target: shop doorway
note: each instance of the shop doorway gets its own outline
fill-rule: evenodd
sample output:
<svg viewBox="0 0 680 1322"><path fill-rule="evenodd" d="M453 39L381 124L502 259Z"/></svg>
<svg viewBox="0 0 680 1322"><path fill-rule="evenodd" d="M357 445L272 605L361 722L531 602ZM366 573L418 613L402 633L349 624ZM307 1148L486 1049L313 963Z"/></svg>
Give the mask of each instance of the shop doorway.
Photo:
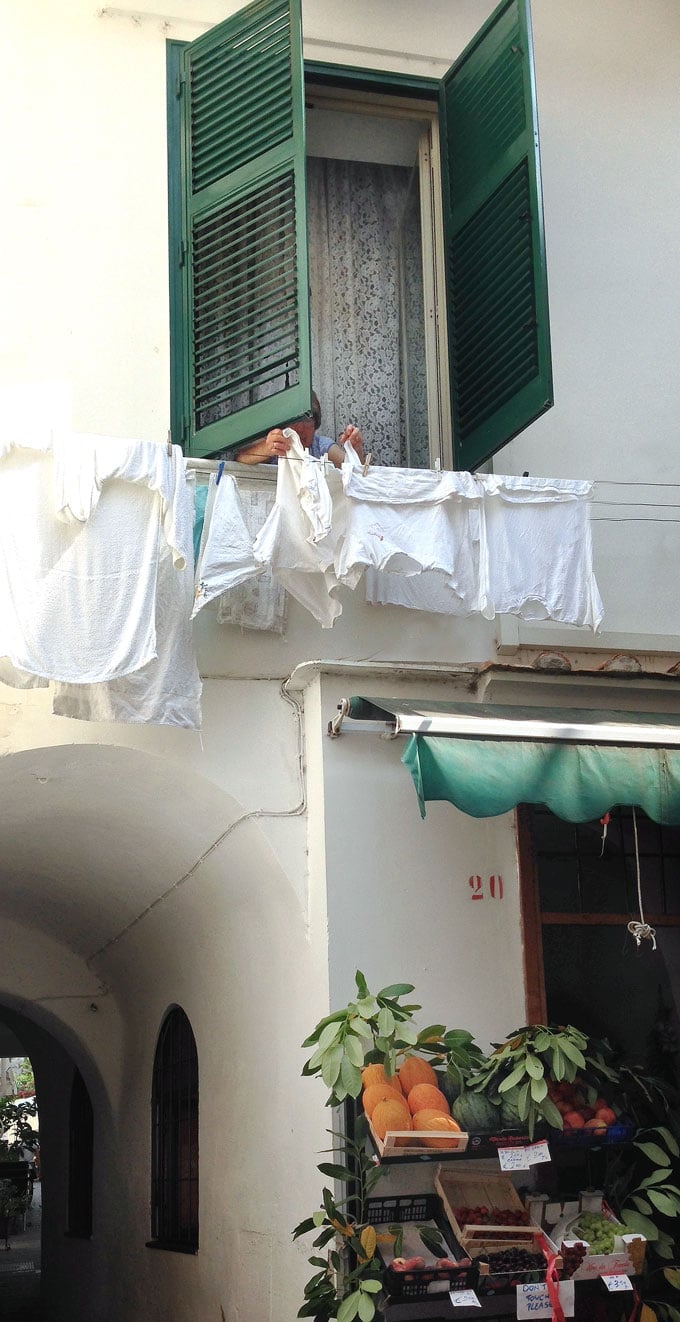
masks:
<svg viewBox="0 0 680 1322"><path fill-rule="evenodd" d="M525 806L517 810L528 1016L530 1022L571 1022L596 1039L607 1038L619 1055L676 1088L680 1078L680 828L662 826L650 820L641 809L616 808L604 820L577 824L563 821L542 806ZM638 871L645 919L655 932L656 950L648 938L637 943L627 924L639 920Z"/></svg>

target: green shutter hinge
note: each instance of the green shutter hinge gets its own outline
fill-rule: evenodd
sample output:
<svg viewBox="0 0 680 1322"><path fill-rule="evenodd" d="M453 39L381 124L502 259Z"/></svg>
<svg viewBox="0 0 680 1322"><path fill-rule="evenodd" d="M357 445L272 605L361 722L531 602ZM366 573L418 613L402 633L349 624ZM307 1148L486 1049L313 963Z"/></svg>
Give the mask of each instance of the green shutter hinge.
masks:
<svg viewBox="0 0 680 1322"><path fill-rule="evenodd" d="M184 267L186 263L188 252L188 244L183 240L179 243L178 264L180 269Z"/></svg>
<svg viewBox="0 0 680 1322"><path fill-rule="evenodd" d="M182 72L177 75L175 90L175 98L180 99L183 93L186 83L186 75Z"/></svg>

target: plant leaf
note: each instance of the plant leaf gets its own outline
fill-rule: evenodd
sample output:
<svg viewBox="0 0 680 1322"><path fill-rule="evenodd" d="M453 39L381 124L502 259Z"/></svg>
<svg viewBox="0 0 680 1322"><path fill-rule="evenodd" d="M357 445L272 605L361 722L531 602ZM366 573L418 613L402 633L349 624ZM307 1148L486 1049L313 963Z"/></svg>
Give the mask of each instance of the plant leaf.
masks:
<svg viewBox="0 0 680 1322"><path fill-rule="evenodd" d="M353 1065L360 1069L364 1066L364 1048L360 1037L350 1030L346 1035L344 1044L346 1055Z"/></svg>
<svg viewBox="0 0 680 1322"><path fill-rule="evenodd" d="M359 997L364 998L368 997L369 993L365 977L361 971L357 970L355 974L355 983Z"/></svg>
<svg viewBox="0 0 680 1322"><path fill-rule="evenodd" d="M530 1053L527 1053L525 1062L526 1066L526 1073L532 1078L538 1079L543 1077L544 1073L544 1067L542 1062L537 1059L537 1057Z"/></svg>
<svg viewBox="0 0 680 1322"><path fill-rule="evenodd" d="M338 1310L337 1317L337 1322L351 1322L357 1315L361 1295L358 1290L345 1297Z"/></svg>
<svg viewBox="0 0 680 1322"><path fill-rule="evenodd" d="M549 1097L546 1097L541 1104L540 1108L542 1116L551 1127L559 1129L563 1129L563 1117L555 1105Z"/></svg>
<svg viewBox="0 0 680 1322"><path fill-rule="evenodd" d="M656 1131L663 1139L670 1152L676 1157L680 1155L680 1148L675 1137L669 1129L665 1126L657 1126Z"/></svg>
<svg viewBox="0 0 680 1322"><path fill-rule="evenodd" d="M377 993L378 999L387 998L394 998L409 994L415 989L413 985L405 983L396 983L382 989Z"/></svg>
<svg viewBox="0 0 680 1322"><path fill-rule="evenodd" d="M318 1048L321 1052L325 1052L336 1041L340 1034L342 1026L341 1022L333 1022L326 1025L319 1038Z"/></svg>
<svg viewBox="0 0 680 1322"><path fill-rule="evenodd" d="M361 1071L345 1054L342 1059L340 1074L340 1079L348 1094L353 1097L357 1097L361 1091L362 1082Z"/></svg>
<svg viewBox="0 0 680 1322"><path fill-rule="evenodd" d="M373 1301L369 1296L362 1292L360 1296L358 1308L358 1317L361 1322L371 1322L375 1315L375 1305Z"/></svg>
<svg viewBox="0 0 680 1322"><path fill-rule="evenodd" d="M636 1195L631 1195L630 1201L632 1202L639 1212L646 1214L652 1214L652 1208L649 1202L642 1198Z"/></svg>
<svg viewBox="0 0 680 1322"><path fill-rule="evenodd" d="M651 1242L656 1242L659 1237L659 1229L652 1220L641 1214L626 1207L622 1211L622 1220L632 1233L636 1233L642 1235Z"/></svg>
<svg viewBox="0 0 680 1322"><path fill-rule="evenodd" d="M392 1011L388 1008L384 1006L380 1009L378 1016L378 1032L381 1037L388 1038L394 1033L395 1027L395 1020Z"/></svg>
<svg viewBox="0 0 680 1322"><path fill-rule="evenodd" d="M352 1031L360 1036L363 1040L372 1042L373 1038L373 1032L371 1027L361 1015L351 1016L350 1022Z"/></svg>
<svg viewBox="0 0 680 1322"><path fill-rule="evenodd" d="M655 1166L670 1166L671 1162L670 1156L656 1144L652 1142L638 1142L634 1144Z"/></svg>
<svg viewBox="0 0 680 1322"><path fill-rule="evenodd" d="M377 1239L375 1228L369 1224L361 1233L360 1238L360 1242L366 1258L372 1259L376 1251Z"/></svg>
<svg viewBox="0 0 680 1322"><path fill-rule="evenodd" d="M647 1304L643 1304L639 1317L639 1322L658 1322L658 1316Z"/></svg>
<svg viewBox="0 0 680 1322"><path fill-rule="evenodd" d="M419 1039L418 1032L412 1024L408 1023L401 1023L398 1027L396 1031L398 1041L412 1047L417 1044Z"/></svg>
<svg viewBox="0 0 680 1322"><path fill-rule="evenodd" d="M667 1282L676 1290L680 1290L680 1269L676 1267L663 1269L663 1274Z"/></svg>
<svg viewBox="0 0 680 1322"><path fill-rule="evenodd" d="M547 1097L548 1089L547 1082L543 1076L539 1077L532 1077L530 1081L531 1095L534 1101L538 1103L542 1102Z"/></svg>
<svg viewBox="0 0 680 1322"><path fill-rule="evenodd" d="M648 1192L649 1199L658 1210L668 1217L676 1217L680 1211L680 1200L669 1195L656 1188L650 1188Z"/></svg>
<svg viewBox="0 0 680 1322"><path fill-rule="evenodd" d="M367 1279L361 1282L361 1289L365 1292L373 1294L381 1293L382 1285L381 1281L373 1279Z"/></svg>
<svg viewBox="0 0 680 1322"><path fill-rule="evenodd" d="M662 1183L668 1179L668 1169L663 1169L654 1171L640 1182L639 1188L647 1188L651 1185Z"/></svg>
<svg viewBox="0 0 680 1322"><path fill-rule="evenodd" d="M337 1043L328 1050L322 1063L321 1072L323 1080L328 1088L332 1088L338 1079L344 1054L343 1048L341 1044Z"/></svg>
<svg viewBox="0 0 680 1322"><path fill-rule="evenodd" d="M499 1093L504 1093L509 1091L509 1090L525 1080L527 1071L525 1069L524 1061L521 1061L501 1083L498 1089Z"/></svg>

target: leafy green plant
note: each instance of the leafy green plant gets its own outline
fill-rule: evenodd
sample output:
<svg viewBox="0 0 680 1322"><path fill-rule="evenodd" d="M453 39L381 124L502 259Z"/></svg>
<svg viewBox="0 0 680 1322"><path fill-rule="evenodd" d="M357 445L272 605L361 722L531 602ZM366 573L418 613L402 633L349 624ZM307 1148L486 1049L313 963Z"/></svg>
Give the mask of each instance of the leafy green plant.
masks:
<svg viewBox="0 0 680 1322"><path fill-rule="evenodd" d="M317 1230L313 1245L316 1250L328 1249L326 1258L314 1253L307 1261L316 1269L305 1288L303 1304L297 1316L323 1322L336 1318L341 1322L349 1322L356 1317L361 1322L372 1322L377 1310L377 1298L382 1289L382 1265L377 1252L378 1239L374 1227L366 1223L366 1200L380 1175L380 1170L374 1166L365 1149L365 1129L359 1126L354 1140L329 1130L336 1143L334 1151L341 1158L333 1162L321 1162L318 1167L320 1174L354 1190L339 1201L328 1187L323 1187L321 1207L298 1225L293 1232L294 1239Z"/></svg>
<svg viewBox="0 0 680 1322"><path fill-rule="evenodd" d="M543 1120L555 1128L563 1128L562 1115L548 1094L548 1080L573 1082L579 1070L585 1066L586 1036L571 1025L561 1028L533 1025L514 1030L503 1044L494 1044L494 1052L481 1063L472 1082L468 1085L471 1091L483 1093L494 1105L506 1103L515 1110L520 1122L525 1122L532 1138L537 1121Z"/></svg>
<svg viewBox="0 0 680 1322"><path fill-rule="evenodd" d="M484 1054L474 1041L473 1035L466 1030L460 1029L447 1030L444 1025L432 1025L418 1033L415 1049L420 1054L430 1054L438 1058L434 1063L440 1065L454 1092L460 1092L474 1074L486 1060Z"/></svg>
<svg viewBox="0 0 680 1322"><path fill-rule="evenodd" d="M37 1107L34 1100L16 1100L10 1097L0 1098L0 1160L23 1160L25 1149L34 1153L39 1145L39 1133L30 1123L29 1117L34 1117L37 1113Z"/></svg>
<svg viewBox="0 0 680 1322"><path fill-rule="evenodd" d="M303 1044L303 1048L314 1047L314 1053L304 1065L302 1075L320 1074L330 1093L327 1105L336 1106L348 1097L357 1098L361 1090L361 1070L365 1063L372 1060L383 1062L386 1075L390 1078L397 1070L397 1052L413 1048L418 1042L418 1034L412 1022L413 1014L422 1007L414 1004L401 1004L401 998L414 990L413 985L405 983L391 985L372 995L361 972L356 971L357 998L346 1007L321 1020Z"/></svg>
<svg viewBox="0 0 680 1322"><path fill-rule="evenodd" d="M9 1238L14 1218L23 1215L28 1205L28 1195L19 1193L11 1179L0 1179L0 1231L4 1236L5 1241L4 1248L9 1249Z"/></svg>

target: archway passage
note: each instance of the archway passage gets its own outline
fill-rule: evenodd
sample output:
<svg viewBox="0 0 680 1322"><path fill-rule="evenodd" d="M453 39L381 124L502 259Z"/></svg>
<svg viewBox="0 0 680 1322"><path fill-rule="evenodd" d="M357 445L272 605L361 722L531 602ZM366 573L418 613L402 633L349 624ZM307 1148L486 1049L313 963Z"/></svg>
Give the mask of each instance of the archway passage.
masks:
<svg viewBox="0 0 680 1322"><path fill-rule="evenodd" d="M0 1146L0 1316L4 1322L42 1322L44 1316L41 1303L42 1195L38 1164L34 1162L34 1154L38 1151L39 1115L30 1115L35 1108L35 1098L26 1099L5 1091L0 1114L3 1130ZM30 1057L25 1035L35 1043L35 1034L30 1024L0 1005L0 1057ZM22 1106L26 1106L24 1123L33 1132L21 1132L12 1118Z"/></svg>

